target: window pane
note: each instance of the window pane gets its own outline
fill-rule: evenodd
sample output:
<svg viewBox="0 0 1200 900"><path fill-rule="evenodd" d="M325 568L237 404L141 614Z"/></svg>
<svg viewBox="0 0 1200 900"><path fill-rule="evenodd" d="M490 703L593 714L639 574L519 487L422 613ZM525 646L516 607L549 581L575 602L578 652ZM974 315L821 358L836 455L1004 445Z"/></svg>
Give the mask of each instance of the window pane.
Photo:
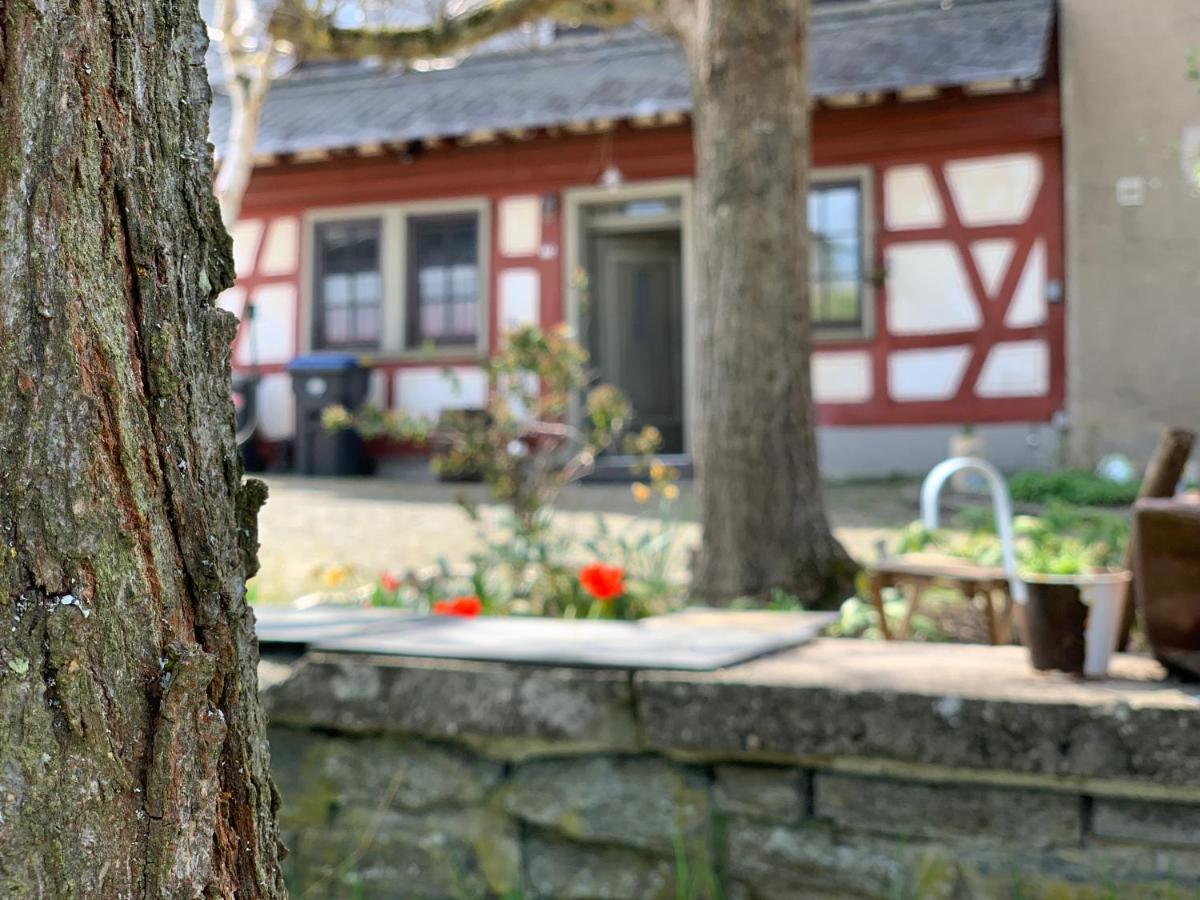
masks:
<svg viewBox="0 0 1200 900"><path fill-rule="evenodd" d="M475 302L455 303L454 321L453 325L454 333L458 335L474 335L477 326L476 317L477 311Z"/></svg>
<svg viewBox="0 0 1200 900"><path fill-rule="evenodd" d="M451 293L455 300L462 302L472 302L478 295L478 278L477 267L473 264L460 264L454 266L451 270Z"/></svg>
<svg viewBox="0 0 1200 900"><path fill-rule="evenodd" d="M823 282L815 282L810 287L810 303L813 321L818 322L827 317L825 314L825 307L826 287Z"/></svg>
<svg viewBox="0 0 1200 900"><path fill-rule="evenodd" d="M355 277L354 290L356 302L360 305L377 305L381 297L381 277L377 271L366 271L358 273Z"/></svg>
<svg viewBox="0 0 1200 900"><path fill-rule="evenodd" d="M471 343L477 338L478 312L481 289L478 264L478 221L474 214L413 218L409 219L409 301L410 345L416 346L431 340L437 343Z"/></svg>
<svg viewBox="0 0 1200 900"><path fill-rule="evenodd" d="M857 241L840 240L831 242L828 246L827 265L825 269L826 277L830 279L855 280L859 277L860 264L859 259L859 246Z"/></svg>
<svg viewBox="0 0 1200 900"><path fill-rule="evenodd" d="M813 320L818 326L823 323L844 325L861 323L863 240L861 210L861 187L857 184L813 185L808 198L810 242L810 292Z"/></svg>
<svg viewBox="0 0 1200 900"><path fill-rule="evenodd" d="M419 275L419 283L420 301L422 305L437 304L447 301L447 283L446 268L438 266L429 266L421 269Z"/></svg>
<svg viewBox="0 0 1200 900"><path fill-rule="evenodd" d="M448 307L444 304L422 305L420 321L422 335L426 338L435 338L443 336L446 330L446 323L445 312Z"/></svg>
<svg viewBox="0 0 1200 900"><path fill-rule="evenodd" d="M857 321L859 314L859 285L857 281L848 282L833 282L824 287L826 291L823 318L829 319L841 322Z"/></svg>
<svg viewBox="0 0 1200 900"><path fill-rule="evenodd" d="M351 277L343 274L328 275L324 281L324 302L327 307L343 307L349 305L351 300Z"/></svg>
<svg viewBox="0 0 1200 900"><path fill-rule="evenodd" d="M327 309L325 316L325 339L332 344L346 343L350 338L350 329L349 325L351 312L346 309Z"/></svg>
<svg viewBox="0 0 1200 900"><path fill-rule="evenodd" d="M829 189L824 192L824 207L822 211L821 230L830 237L856 237L859 231L858 192L857 188L839 187Z"/></svg>
<svg viewBox="0 0 1200 900"><path fill-rule="evenodd" d="M382 288L379 257L380 241L380 222L376 218L356 221L321 223L315 228L314 241L317 294L315 298L316 342L317 346L336 346L340 345L373 346L378 345Z"/></svg>
<svg viewBox="0 0 1200 900"><path fill-rule="evenodd" d="M354 338L359 341L366 341L373 340L380 330L378 307L366 306L358 308Z"/></svg>

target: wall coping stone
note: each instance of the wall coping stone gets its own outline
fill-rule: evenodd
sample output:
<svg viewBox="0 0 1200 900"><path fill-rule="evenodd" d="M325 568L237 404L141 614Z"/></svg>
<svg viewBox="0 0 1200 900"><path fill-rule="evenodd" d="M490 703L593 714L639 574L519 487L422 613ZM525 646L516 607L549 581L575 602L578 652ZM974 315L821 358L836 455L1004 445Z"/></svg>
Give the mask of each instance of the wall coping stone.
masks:
<svg viewBox="0 0 1200 900"><path fill-rule="evenodd" d="M1108 796L1200 802L1200 689L1163 682L1163 669L1150 659L1117 654L1109 681L1088 682L1032 672L1024 648L820 639L806 646L715 672L621 671L311 652L283 672L275 660L263 696L273 724L303 725L362 733L389 732L464 743L498 758L513 759L592 752L653 753L699 762L776 762L870 775L893 774L922 780L1006 784Z"/></svg>

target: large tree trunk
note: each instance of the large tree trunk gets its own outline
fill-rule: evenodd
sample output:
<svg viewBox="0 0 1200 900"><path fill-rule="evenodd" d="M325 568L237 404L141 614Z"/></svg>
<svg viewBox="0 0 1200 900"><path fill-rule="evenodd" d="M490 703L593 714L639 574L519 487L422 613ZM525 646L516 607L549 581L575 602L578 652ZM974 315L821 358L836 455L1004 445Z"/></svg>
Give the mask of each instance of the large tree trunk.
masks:
<svg viewBox="0 0 1200 900"><path fill-rule="evenodd" d="M683 35L692 74L698 182L697 216L703 267L700 289L700 431L697 448L698 492L704 539L695 576L694 593L712 602L724 602L740 596L764 597L778 587L813 605L837 603L851 592L854 566L831 533L824 508L815 440L810 368L811 333L806 261L809 124L806 57L807 0L713 0L697 4L692 33Z"/></svg>
<svg viewBox="0 0 1200 900"><path fill-rule="evenodd" d="M212 197L204 30L194 0L6 0L0 3L0 506L4 623L0 633L0 895L7 897L273 897L282 895L263 717L257 700L252 616L244 602L244 579L254 564L255 515L263 497L259 484L243 484L235 446L228 357L235 320L214 307L214 298L232 279L229 247Z"/></svg>

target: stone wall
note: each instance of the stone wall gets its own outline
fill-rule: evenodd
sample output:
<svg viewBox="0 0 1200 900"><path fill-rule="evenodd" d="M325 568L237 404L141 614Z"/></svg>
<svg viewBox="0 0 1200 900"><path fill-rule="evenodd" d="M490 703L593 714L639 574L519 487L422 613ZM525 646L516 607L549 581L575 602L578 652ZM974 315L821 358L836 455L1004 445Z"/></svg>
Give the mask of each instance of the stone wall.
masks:
<svg viewBox="0 0 1200 900"><path fill-rule="evenodd" d="M1192 897L1200 889L1200 693L1154 683L1162 675L1150 661L1119 657L1116 681L1091 685L1030 674L1020 648L941 647L820 641L804 648L713 674L603 671L323 654L264 671L284 835L292 851L286 865L294 896L586 900L994 897L1033 898Z"/></svg>

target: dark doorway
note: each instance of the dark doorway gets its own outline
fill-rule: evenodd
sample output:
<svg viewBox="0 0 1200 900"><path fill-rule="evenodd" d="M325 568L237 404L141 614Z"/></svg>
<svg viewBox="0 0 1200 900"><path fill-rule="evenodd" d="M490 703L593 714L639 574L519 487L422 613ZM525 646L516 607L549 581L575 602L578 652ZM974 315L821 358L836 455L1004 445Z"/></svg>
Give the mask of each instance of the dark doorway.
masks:
<svg viewBox="0 0 1200 900"><path fill-rule="evenodd" d="M620 388L629 398L635 411L634 429L653 425L663 434L662 453L682 453L684 449L682 267L681 233L678 228L593 233L589 242L592 279L587 341L599 378Z"/></svg>

